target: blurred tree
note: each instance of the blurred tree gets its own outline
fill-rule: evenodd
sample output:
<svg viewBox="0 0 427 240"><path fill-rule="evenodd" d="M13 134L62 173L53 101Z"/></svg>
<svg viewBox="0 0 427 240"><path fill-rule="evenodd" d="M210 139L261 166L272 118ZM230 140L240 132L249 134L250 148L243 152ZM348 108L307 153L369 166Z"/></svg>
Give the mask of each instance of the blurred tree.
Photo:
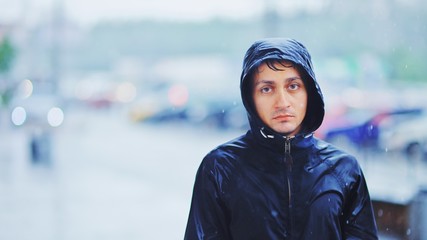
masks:
<svg viewBox="0 0 427 240"><path fill-rule="evenodd" d="M9 71L12 64L13 59L15 55L15 51L9 39L7 37L5 38L4 38L0 45L0 73L4 73Z"/></svg>
<svg viewBox="0 0 427 240"><path fill-rule="evenodd" d="M390 52L386 57L389 70L389 74L393 80L397 81L410 82L427 82L427 69L423 66L425 65L424 60L425 56L421 50L417 52L412 50L407 47L402 47Z"/></svg>
<svg viewBox="0 0 427 240"><path fill-rule="evenodd" d="M11 99L13 94L13 90L11 86L9 86L7 77L1 77L3 75L9 72L11 68L13 60L15 56L15 50L10 41L8 37L4 37L0 44L0 103L3 106L7 106L9 103Z"/></svg>
<svg viewBox="0 0 427 240"><path fill-rule="evenodd" d="M101 22L89 31L82 41L70 48L64 50L68 61L64 61L69 69L86 70L95 69L108 71L117 60L125 56L139 58L152 62L162 58L193 55L219 55L239 63L248 45L258 38L279 36L295 38L303 42L308 47L314 58L319 61L338 58L357 59L368 53L378 59L389 70L384 73L386 81L427 81L427 68L422 65L427 56L427 1L421 0L413 0L409 1L395 0L324 1L324 6L315 11L303 8L294 12L281 11L279 0L266 0L265 12L257 17L239 20L222 19L218 18L200 22L145 20L131 21ZM361 66L354 66L361 71Z"/></svg>

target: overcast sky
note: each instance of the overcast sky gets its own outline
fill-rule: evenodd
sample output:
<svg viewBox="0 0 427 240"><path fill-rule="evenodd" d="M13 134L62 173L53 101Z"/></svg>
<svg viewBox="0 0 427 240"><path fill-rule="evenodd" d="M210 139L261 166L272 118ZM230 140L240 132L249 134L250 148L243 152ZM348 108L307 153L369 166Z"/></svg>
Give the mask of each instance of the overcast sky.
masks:
<svg viewBox="0 0 427 240"><path fill-rule="evenodd" d="M121 19L119 20L152 19L181 20L204 20L216 17L223 17L235 19L256 17L262 12L267 4L274 5L283 12L291 12L301 8L316 8L321 7L323 1L317 0L304 0L299 1L287 0L12 0L0 0L0 21L7 22L16 22L24 19L28 22L35 22L40 21L51 15L54 4L62 4L64 10L67 18L82 24L92 24L102 20L108 20Z"/></svg>

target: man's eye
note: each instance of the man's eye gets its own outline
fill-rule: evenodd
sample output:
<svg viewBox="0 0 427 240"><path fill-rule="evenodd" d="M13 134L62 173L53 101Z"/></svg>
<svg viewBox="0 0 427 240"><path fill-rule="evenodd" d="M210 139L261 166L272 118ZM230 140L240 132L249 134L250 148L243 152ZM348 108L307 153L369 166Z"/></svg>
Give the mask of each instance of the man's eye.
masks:
<svg viewBox="0 0 427 240"><path fill-rule="evenodd" d="M291 90L296 90L300 88L299 84L291 84L287 87Z"/></svg>
<svg viewBox="0 0 427 240"><path fill-rule="evenodd" d="M264 87L260 89L261 93L267 93L271 92L271 88L269 87Z"/></svg>

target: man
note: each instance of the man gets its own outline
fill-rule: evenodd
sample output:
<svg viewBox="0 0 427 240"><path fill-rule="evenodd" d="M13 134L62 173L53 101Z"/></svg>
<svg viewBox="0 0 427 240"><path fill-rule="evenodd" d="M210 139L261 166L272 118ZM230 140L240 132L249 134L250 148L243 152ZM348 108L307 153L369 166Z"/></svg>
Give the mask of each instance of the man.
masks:
<svg viewBox="0 0 427 240"><path fill-rule="evenodd" d="M313 132L321 125L324 115L324 101L312 68L311 58L306 48L300 43L291 39L274 38L257 41L250 47L245 55L240 85L242 99L249 118L250 130L244 135L220 146L210 152L203 160L197 173L189 217L184 239L236 239L240 240L257 239L323 239L327 240L340 239L378 239L371 201L362 171L355 158L329 144L314 137Z"/></svg>

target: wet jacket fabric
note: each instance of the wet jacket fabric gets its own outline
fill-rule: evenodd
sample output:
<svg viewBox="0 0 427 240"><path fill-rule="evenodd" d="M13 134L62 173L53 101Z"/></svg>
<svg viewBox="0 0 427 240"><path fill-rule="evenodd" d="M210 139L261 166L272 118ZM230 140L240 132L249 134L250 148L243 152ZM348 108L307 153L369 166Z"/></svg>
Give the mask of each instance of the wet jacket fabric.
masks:
<svg viewBox="0 0 427 240"><path fill-rule="evenodd" d="M202 239L236 239L241 240L258 239L323 239L327 240L342 239L378 239L371 201L362 170L354 157L313 136L313 132L319 127L323 119L324 111L323 97L315 78L309 54L303 45L293 39L263 39L253 44L245 56L241 78L242 99L247 111L251 129L245 134L219 146L206 155L201 164L196 175L190 211L185 236L185 240ZM289 60L296 64L306 86L309 95L306 117L303 122L303 130L298 135L290 137L283 136L268 127L260 120L253 107L250 89L250 77L254 70L267 59Z"/></svg>

